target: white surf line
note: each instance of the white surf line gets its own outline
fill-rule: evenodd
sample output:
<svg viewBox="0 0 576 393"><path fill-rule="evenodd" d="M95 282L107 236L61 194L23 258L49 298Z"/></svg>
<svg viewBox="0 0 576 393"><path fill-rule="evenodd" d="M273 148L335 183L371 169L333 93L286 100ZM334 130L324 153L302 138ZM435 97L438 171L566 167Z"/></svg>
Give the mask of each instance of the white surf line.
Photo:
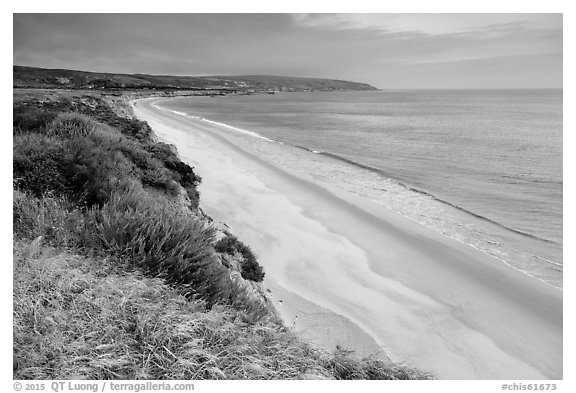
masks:
<svg viewBox="0 0 576 393"><path fill-rule="evenodd" d="M475 245L458 238L454 235L451 235L439 230L432 226L427 225L408 215L395 209L385 207L389 210L401 215L413 222L428 228L441 235L473 248L492 258L521 273L539 281L563 293L563 288L558 287L543 279L535 276L524 270L515 266L503 259L490 253L489 251L482 249ZM212 124L220 126L270 142L278 143L284 145L284 143L263 136L255 132L243 129L226 124L201 117L170 109L164 108L153 103L152 106L162 111L170 112L181 116L206 122ZM324 152L320 151L312 150L311 152L315 154L320 154ZM562 263L558 265L563 267ZM553 264L557 264L556 263L549 261ZM395 179L389 179L393 181Z"/></svg>

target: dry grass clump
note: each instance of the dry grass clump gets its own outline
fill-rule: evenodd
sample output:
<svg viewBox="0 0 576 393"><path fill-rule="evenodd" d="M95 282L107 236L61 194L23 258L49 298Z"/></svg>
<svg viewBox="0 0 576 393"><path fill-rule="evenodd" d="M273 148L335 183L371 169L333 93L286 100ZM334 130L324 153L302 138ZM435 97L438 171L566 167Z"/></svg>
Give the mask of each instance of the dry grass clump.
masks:
<svg viewBox="0 0 576 393"><path fill-rule="evenodd" d="M83 257L42 245L43 239L38 237L34 242L14 242L14 352L13 363L15 379L322 379L420 379L430 377L423 373L375 360L356 360L349 352L341 351L332 354L312 349L275 320L263 319L258 323L247 323L242 312L226 306L216 306L207 312L204 301L187 299L159 278L149 278L135 272L118 272L110 259Z"/></svg>
<svg viewBox="0 0 576 393"><path fill-rule="evenodd" d="M203 299L209 307L218 304L231 305L244 312L244 318L248 321L256 321L274 314L268 301L254 292L247 283L235 276L220 261L214 250L215 229L198 218L183 214L180 207L172 205L165 200L152 197L140 189L133 189L129 191L116 194L101 208L93 211L93 216L103 243L102 248L119 257L126 266L137 268L154 277L158 277L173 285L177 285L186 296Z"/></svg>
<svg viewBox="0 0 576 393"><path fill-rule="evenodd" d="M35 239L41 236L48 243L55 247L70 249L96 249L101 248L101 242L98 238L96 223L80 210L75 208L72 204L62 197L46 195L42 198L36 198L28 194L14 190L13 195L13 229L14 237L18 239Z"/></svg>
<svg viewBox="0 0 576 393"><path fill-rule="evenodd" d="M299 342L281 326L265 320L256 325L243 322L241 312L220 305L207 312L203 302L184 298L160 279L146 278L136 273L102 274L110 268L110 262L104 259L91 259L55 250L41 245L41 238L30 244L14 243L14 379L58 379L75 378L98 379L271 379L300 378L307 374L327 378L331 375L317 363L310 348Z"/></svg>
<svg viewBox="0 0 576 393"><path fill-rule="evenodd" d="M323 367L329 370L335 379L344 380L419 380L432 379L431 374L407 366L402 364L397 364L370 357L365 358L360 360L354 357L353 351L338 348L334 353L322 360Z"/></svg>
<svg viewBox="0 0 576 393"><path fill-rule="evenodd" d="M112 199L100 208L96 207L88 210L78 208L64 198L48 195L38 198L20 191L14 191L14 233L16 238L31 240L41 236L47 244L63 249L70 249L85 255L106 255L113 258L118 268L127 271L137 270L156 278L161 278L173 285L177 285L181 293L190 298L202 298L210 308L216 304L228 304L243 312L245 320L254 322L275 314L266 299L258 294L243 280L235 276L220 261L213 249L214 230L196 217L183 214L180 207L174 206L164 199L152 197L136 185L125 184L118 187Z"/></svg>
<svg viewBox="0 0 576 393"><path fill-rule="evenodd" d="M188 286L191 295L199 294L211 304L218 302L223 278L228 275L227 270L219 261L214 252L213 246L215 230L198 219L182 214L181 210L167 203L149 197L143 192L132 191L127 193L116 193L110 201L94 214L106 249L120 256L153 276L165 279L169 282Z"/></svg>

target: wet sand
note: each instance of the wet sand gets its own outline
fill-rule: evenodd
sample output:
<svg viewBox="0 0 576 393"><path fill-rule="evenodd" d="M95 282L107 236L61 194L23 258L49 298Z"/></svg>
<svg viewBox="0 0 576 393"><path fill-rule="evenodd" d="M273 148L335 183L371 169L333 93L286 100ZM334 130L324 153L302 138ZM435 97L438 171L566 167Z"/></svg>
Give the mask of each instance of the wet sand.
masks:
<svg viewBox="0 0 576 393"><path fill-rule="evenodd" d="M519 272L471 247L444 236L369 201L299 175L258 154L256 144L269 143L222 126L159 109L153 103L161 100L151 99L134 102L136 115L150 124L159 138L176 146L182 160L193 166L203 179L200 187L202 208L216 220L226 222L234 233L253 248L266 272L265 287L270 289L276 306L287 324L316 345L331 349L337 344L354 349L360 354L385 353L395 360L430 371L439 379L562 379L562 291Z"/></svg>

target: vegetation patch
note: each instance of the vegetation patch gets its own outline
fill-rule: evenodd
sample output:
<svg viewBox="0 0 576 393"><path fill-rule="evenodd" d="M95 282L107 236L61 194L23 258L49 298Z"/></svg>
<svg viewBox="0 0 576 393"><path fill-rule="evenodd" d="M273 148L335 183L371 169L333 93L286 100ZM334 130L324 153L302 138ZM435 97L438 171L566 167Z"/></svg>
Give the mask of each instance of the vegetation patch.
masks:
<svg viewBox="0 0 576 393"><path fill-rule="evenodd" d="M152 131L147 123L134 118L120 116L109 106L103 98L96 93L74 92L40 93L33 91L33 93L21 92L15 99L13 106L13 123L15 134L21 130L28 132L42 132L58 114L70 112L86 115L98 122L106 124L118 130L123 134L134 139L145 142L151 141Z"/></svg>
<svg viewBox="0 0 576 393"><path fill-rule="evenodd" d="M170 284L179 286L181 293L187 297L203 299L209 308L217 304L227 304L245 311L246 318L255 321L271 314L271 309L265 298L253 295L249 285L233 275L229 268L222 264L214 249L214 230L195 213L198 195L196 188L200 180L189 166L179 161L174 150L167 145L133 138L82 113L64 112L56 115L41 131L28 132L20 128L14 137L13 165L15 192L14 223L15 231L19 236L31 239L41 236L53 246L73 248L90 255L99 253L114 256L116 261L127 268L141 271L153 277L160 277ZM188 211L174 195L187 188L195 199L189 202Z"/></svg>
<svg viewBox="0 0 576 393"><path fill-rule="evenodd" d="M108 258L83 256L44 245L41 238L34 242L14 242L13 379L120 379L124 380L157 379L197 380L204 379L414 379L430 378L426 374L401 366L388 364L374 359L356 360L349 352L341 351L333 354L313 349L277 322L264 320L257 324L246 322L241 311L225 306L216 306L207 311L204 301L184 297L161 279L144 276L137 271L129 272L119 271L114 261Z"/></svg>
<svg viewBox="0 0 576 393"><path fill-rule="evenodd" d="M219 240L214 246L216 251L233 256L239 254L242 258L240 262L241 274L243 278L257 282L263 281L265 274L261 265L258 264L256 257L250 247L241 242L238 238L227 232L224 237Z"/></svg>

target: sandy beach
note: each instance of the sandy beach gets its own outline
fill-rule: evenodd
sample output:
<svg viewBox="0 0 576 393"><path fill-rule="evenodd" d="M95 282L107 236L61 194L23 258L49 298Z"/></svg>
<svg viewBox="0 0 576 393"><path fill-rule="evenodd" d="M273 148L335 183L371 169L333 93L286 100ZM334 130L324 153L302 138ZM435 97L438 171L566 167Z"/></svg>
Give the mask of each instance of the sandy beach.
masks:
<svg viewBox="0 0 576 393"><path fill-rule="evenodd" d="M264 287L270 289L275 305L288 326L315 345L329 349L337 345L354 350L361 355L378 354L429 371L441 379L562 379L562 290L523 274L471 247L442 235L374 203L304 176L296 170L288 170L270 157L259 154L259 146L270 142L237 132L224 126L161 109L153 104L163 100L156 98L132 102L136 116L148 122L159 139L176 146L181 159L192 166L202 178L200 206L214 219L226 223L236 235L254 250L266 273Z"/></svg>

